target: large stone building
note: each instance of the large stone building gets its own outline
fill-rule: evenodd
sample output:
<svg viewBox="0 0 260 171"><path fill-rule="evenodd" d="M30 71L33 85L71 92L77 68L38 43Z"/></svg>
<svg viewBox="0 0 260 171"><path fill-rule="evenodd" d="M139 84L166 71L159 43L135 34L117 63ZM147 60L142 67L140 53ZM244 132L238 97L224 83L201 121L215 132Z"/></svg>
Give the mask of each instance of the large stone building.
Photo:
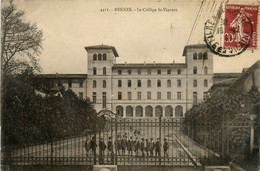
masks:
<svg viewBox="0 0 260 171"><path fill-rule="evenodd" d="M190 109L193 105L202 102L213 83L213 54L207 49L206 45L199 45L189 45L184 48L183 55L185 58L185 63L145 63L131 64L125 63L117 64L116 60L119 56L115 47L104 45L90 46L86 47L88 64L88 74L64 74L66 75L53 74L43 75L47 78L52 78L56 81L57 85L62 85L66 88L72 89L79 97L84 98L89 97L94 104L97 111L107 108L113 111L123 117L156 117L160 116L167 117L183 117L185 112Z"/></svg>

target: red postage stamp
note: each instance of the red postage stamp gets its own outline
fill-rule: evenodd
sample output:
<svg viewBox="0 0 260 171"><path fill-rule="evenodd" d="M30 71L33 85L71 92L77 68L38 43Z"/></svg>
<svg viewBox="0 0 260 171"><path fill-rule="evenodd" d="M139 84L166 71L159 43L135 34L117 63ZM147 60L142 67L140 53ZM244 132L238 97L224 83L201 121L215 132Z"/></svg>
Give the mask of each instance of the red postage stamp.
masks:
<svg viewBox="0 0 260 171"><path fill-rule="evenodd" d="M248 5L238 5L226 4L225 9L225 20L224 37L224 47L227 48L238 47L236 48L247 46L247 48L252 49L256 49L257 47L257 28L258 6Z"/></svg>

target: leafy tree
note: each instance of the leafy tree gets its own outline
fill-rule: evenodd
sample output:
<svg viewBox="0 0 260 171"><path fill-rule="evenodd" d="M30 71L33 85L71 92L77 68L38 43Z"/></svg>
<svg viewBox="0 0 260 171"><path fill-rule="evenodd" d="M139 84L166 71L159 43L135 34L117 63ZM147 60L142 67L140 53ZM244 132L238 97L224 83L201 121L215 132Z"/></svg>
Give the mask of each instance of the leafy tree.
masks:
<svg viewBox="0 0 260 171"><path fill-rule="evenodd" d="M19 72L23 68L32 67L37 70L40 70L36 56L39 55L42 48L43 34L42 30L38 29L36 24L27 23L23 21L23 17L25 13L24 11L17 10L16 6L15 6L11 0L9 4L2 8L1 19L1 29L2 27L1 34L1 54L3 74L6 75Z"/></svg>

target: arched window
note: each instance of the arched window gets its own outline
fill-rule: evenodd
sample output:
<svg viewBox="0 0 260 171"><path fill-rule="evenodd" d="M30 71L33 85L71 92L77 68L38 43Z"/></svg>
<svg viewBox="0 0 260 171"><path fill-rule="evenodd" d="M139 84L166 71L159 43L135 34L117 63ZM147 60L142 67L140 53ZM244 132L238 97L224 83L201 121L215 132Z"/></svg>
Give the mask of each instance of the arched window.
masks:
<svg viewBox="0 0 260 171"><path fill-rule="evenodd" d="M193 60L197 60L197 53L193 53Z"/></svg>
<svg viewBox="0 0 260 171"><path fill-rule="evenodd" d="M150 106L146 106L145 109L145 117L153 117L153 110L152 106L148 105Z"/></svg>
<svg viewBox="0 0 260 171"><path fill-rule="evenodd" d="M193 74L197 74L197 67L194 67L193 70Z"/></svg>
<svg viewBox="0 0 260 171"><path fill-rule="evenodd" d="M162 106L159 105L155 107L155 117L159 117L162 116L163 109Z"/></svg>
<svg viewBox="0 0 260 171"><path fill-rule="evenodd" d="M199 60L202 60L203 56L202 53L199 53Z"/></svg>
<svg viewBox="0 0 260 171"><path fill-rule="evenodd" d="M208 69L205 65L204 70L204 74L208 74Z"/></svg>
<svg viewBox="0 0 260 171"><path fill-rule="evenodd" d="M97 54L94 54L93 57L93 61L96 61L97 59Z"/></svg>
<svg viewBox="0 0 260 171"><path fill-rule="evenodd" d="M177 80L177 87L181 87L181 80Z"/></svg>
<svg viewBox="0 0 260 171"><path fill-rule="evenodd" d="M106 88L106 80L103 80L103 86L101 87Z"/></svg>
<svg viewBox="0 0 260 171"><path fill-rule="evenodd" d="M117 106L116 109L116 113L119 117L123 117L123 107L121 106Z"/></svg>
<svg viewBox="0 0 260 171"><path fill-rule="evenodd" d="M136 109L136 114L135 112L136 116L137 117L143 117L143 107L141 106L137 106Z"/></svg>
<svg viewBox="0 0 260 171"><path fill-rule="evenodd" d="M103 60L106 61L107 59L107 55L105 54L103 54Z"/></svg>
<svg viewBox="0 0 260 171"><path fill-rule="evenodd" d="M161 80L157 80L157 87L161 87Z"/></svg>
<svg viewBox="0 0 260 171"><path fill-rule="evenodd" d="M193 87L197 87L197 80L195 80L197 79L193 80Z"/></svg>
<svg viewBox="0 0 260 171"><path fill-rule="evenodd" d="M131 106L127 106L126 109L126 117L133 117L133 107Z"/></svg>
<svg viewBox="0 0 260 171"><path fill-rule="evenodd" d="M167 87L171 87L171 80L167 80Z"/></svg>
<svg viewBox="0 0 260 171"><path fill-rule="evenodd" d="M97 75L97 70L95 66L93 69L93 75Z"/></svg>
<svg viewBox="0 0 260 171"><path fill-rule="evenodd" d="M138 80L137 82L137 86L140 87L141 87L141 80Z"/></svg>
<svg viewBox="0 0 260 171"><path fill-rule="evenodd" d="M208 55L206 51L203 55L203 59L206 60L208 59Z"/></svg>
<svg viewBox="0 0 260 171"><path fill-rule="evenodd" d="M103 75L106 75L106 67L103 67Z"/></svg>
<svg viewBox="0 0 260 171"><path fill-rule="evenodd" d="M151 80L147 80L147 87L151 87Z"/></svg>
<svg viewBox="0 0 260 171"><path fill-rule="evenodd" d="M173 115L173 110L172 106L169 105L165 107L165 116L168 117L172 117Z"/></svg>
<svg viewBox="0 0 260 171"><path fill-rule="evenodd" d="M93 88L96 88L96 80L93 80Z"/></svg>
<svg viewBox="0 0 260 171"><path fill-rule="evenodd" d="M208 82L205 78L204 83L204 87L208 87Z"/></svg>
<svg viewBox="0 0 260 171"><path fill-rule="evenodd" d="M122 80L118 80L118 87L122 87Z"/></svg>
<svg viewBox="0 0 260 171"><path fill-rule="evenodd" d="M102 60L102 55L100 54L98 54L98 59L99 61Z"/></svg>
<svg viewBox="0 0 260 171"><path fill-rule="evenodd" d="M175 116L178 117L183 117L183 107L179 105L177 107L176 105L175 112Z"/></svg>
<svg viewBox="0 0 260 171"><path fill-rule="evenodd" d="M128 80L128 87L131 87L131 80Z"/></svg>

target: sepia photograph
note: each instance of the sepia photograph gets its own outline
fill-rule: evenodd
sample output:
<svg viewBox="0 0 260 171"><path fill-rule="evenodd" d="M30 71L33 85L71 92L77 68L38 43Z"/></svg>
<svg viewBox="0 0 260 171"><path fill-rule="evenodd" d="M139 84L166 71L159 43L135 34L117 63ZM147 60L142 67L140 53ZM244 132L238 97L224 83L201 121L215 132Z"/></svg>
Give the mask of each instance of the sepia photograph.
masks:
<svg viewBox="0 0 260 171"><path fill-rule="evenodd" d="M46 0L1 0L1 149L1 170L8 171L160 171L260 171L260 71L259 0Z"/></svg>

